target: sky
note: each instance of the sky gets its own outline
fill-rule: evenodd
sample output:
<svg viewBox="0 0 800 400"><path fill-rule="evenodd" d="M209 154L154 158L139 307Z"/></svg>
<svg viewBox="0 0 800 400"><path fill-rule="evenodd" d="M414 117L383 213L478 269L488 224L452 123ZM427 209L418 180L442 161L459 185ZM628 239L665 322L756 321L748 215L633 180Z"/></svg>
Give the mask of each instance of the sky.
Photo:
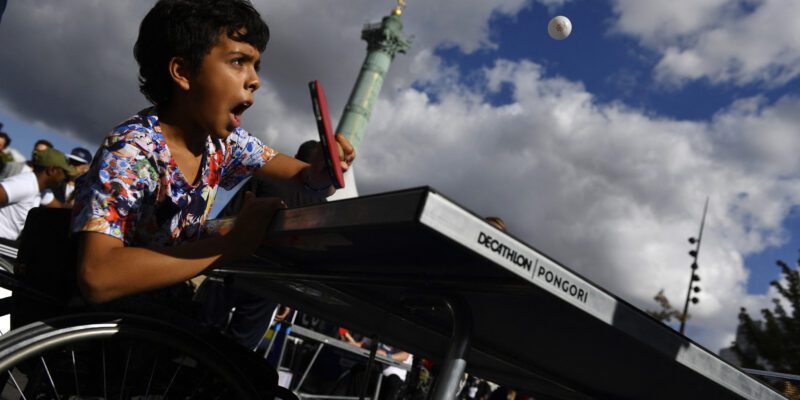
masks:
<svg viewBox="0 0 800 400"><path fill-rule="evenodd" d="M690 274L689 237L697 234L706 197L710 201L699 259L700 303L691 307L687 335L714 352L731 344L741 306L755 315L777 295L768 282L781 277L774 261L781 259L794 266L800 247L800 157L795 156L800 144L800 39L800 3L795 0L409 0L403 15L404 31L414 39L410 50L395 59L376 105L354 168L361 195L429 185L478 214L502 216L513 234L640 309L657 309L653 296L662 288L675 307L682 307ZM0 24L0 116L17 149L28 155L35 139L48 138L64 151L79 145L95 150L107 131L148 104L137 88L137 67L131 53L139 22L153 2L142 0L71 0L67 8L62 0L10 1ZM299 144L316 136L305 84L316 78L324 84L334 123L338 120L366 52L359 33L364 23L378 21L395 6L391 0L283 1L255 0L255 5L269 25L273 36L262 59L262 87L243 119L243 127L280 151L292 154ZM547 36L547 22L556 14L569 17L574 27L570 37L560 42Z"/></svg>

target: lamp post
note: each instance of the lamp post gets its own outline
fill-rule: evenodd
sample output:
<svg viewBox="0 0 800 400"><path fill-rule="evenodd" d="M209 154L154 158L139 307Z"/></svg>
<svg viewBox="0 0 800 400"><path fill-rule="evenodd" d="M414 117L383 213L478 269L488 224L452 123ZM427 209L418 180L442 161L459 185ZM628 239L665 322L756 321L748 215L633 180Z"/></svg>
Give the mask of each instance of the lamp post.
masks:
<svg viewBox="0 0 800 400"><path fill-rule="evenodd" d="M696 297L692 297L692 293L699 293L701 288L694 283L699 282L700 278L697 274L697 270L699 267L697 261L701 244L704 226L709 200L707 196L702 217L698 237L689 237L689 243L696 246L693 250L689 251L689 255L694 259L691 265L691 276L688 288L679 331L681 334L685 334L685 329L686 321L688 318L688 309L690 300L692 304L697 304L700 300Z"/></svg>

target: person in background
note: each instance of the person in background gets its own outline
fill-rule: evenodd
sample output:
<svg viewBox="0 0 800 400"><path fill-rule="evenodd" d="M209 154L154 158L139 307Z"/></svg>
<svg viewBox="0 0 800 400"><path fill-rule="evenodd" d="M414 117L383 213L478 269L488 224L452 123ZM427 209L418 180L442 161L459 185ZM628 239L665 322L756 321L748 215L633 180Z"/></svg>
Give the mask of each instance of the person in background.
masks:
<svg viewBox="0 0 800 400"><path fill-rule="evenodd" d="M21 232L30 209L39 205L41 201L41 193L46 189L56 188L64 182L68 176L75 173L75 169L67 163L65 155L60 151L53 149L47 149L42 151L35 153L32 160L33 170L24 172L4 179L0 182L0 237L9 240L17 240Z"/></svg>
<svg viewBox="0 0 800 400"><path fill-rule="evenodd" d="M11 138L4 132L0 132L0 180L12 176L16 175L22 172L31 171L31 167L27 165L25 158L17 150L10 148ZM0 128L1 130L4 124L0 123Z"/></svg>
<svg viewBox="0 0 800 400"><path fill-rule="evenodd" d="M25 160L24 156L20 152L15 149L10 147L11 141L12 141L8 134L5 132L0 131L0 157L5 163L18 162L24 162ZM2 125L0 125L0 129L2 129Z"/></svg>
<svg viewBox="0 0 800 400"><path fill-rule="evenodd" d="M76 147L71 150L70 154L66 155L69 163L75 167L79 175L87 172L92 161L93 157L90 151L84 148L80 147Z"/></svg>
<svg viewBox="0 0 800 400"><path fill-rule="evenodd" d="M383 380L380 389L378 400L396 400L402 393L402 388L407 376L407 370L392 365L388 365L382 370ZM377 355L389 358L399 363L406 364L410 366L413 362L413 355L407 352L392 347L382 343L378 343ZM363 348L368 348L373 345L372 339L367 338L360 335L351 333L348 329L343 328L339 328L339 333L340 339L352 345ZM359 365L356 370L361 370Z"/></svg>
<svg viewBox="0 0 800 400"><path fill-rule="evenodd" d="M505 223L500 217L490 216L491 217L486 217L485 220L487 222L496 228L504 232L508 231L507 230L507 227Z"/></svg>
<svg viewBox="0 0 800 400"><path fill-rule="evenodd" d="M48 141L44 139L37 140L34 145L32 151L31 159L32 161L34 156L37 152L42 151L48 149L53 149L54 147L51 142Z"/></svg>
<svg viewBox="0 0 800 400"><path fill-rule="evenodd" d="M61 186L53 189L47 188L42 194L40 206L50 208L70 208L74 205L73 196L76 179L87 171L89 167L89 161L92 157L88 150L78 147L73 149L71 153L66 155L68 163L75 168L75 172L64 181ZM42 149L45 149L49 142L41 140L34 146L33 155Z"/></svg>
<svg viewBox="0 0 800 400"><path fill-rule="evenodd" d="M76 147L71 150L70 154L67 154L66 156L70 165L76 169L76 176L70 176L65 183L63 189L54 192L56 199L64 206L70 208L74 205L74 191L76 184L78 178L87 172L93 159L92 155L87 149L80 147Z"/></svg>
<svg viewBox="0 0 800 400"><path fill-rule="evenodd" d="M379 396L379 400L396 400L401 391L403 383L406 379L407 371L401 368L393 366L388 366L381 372L384 377ZM390 358L394 361L405 364L410 366L413 361L413 355L405 351L399 350L385 344L381 344L377 354Z"/></svg>
<svg viewBox="0 0 800 400"><path fill-rule="evenodd" d="M77 179L88 171L92 158L91 154L86 148L76 147L66 156L69 164L75 168L75 174L68 177L61 187L51 190L49 189L44 192L42 196L41 206L52 208L71 208L74 204L74 191Z"/></svg>

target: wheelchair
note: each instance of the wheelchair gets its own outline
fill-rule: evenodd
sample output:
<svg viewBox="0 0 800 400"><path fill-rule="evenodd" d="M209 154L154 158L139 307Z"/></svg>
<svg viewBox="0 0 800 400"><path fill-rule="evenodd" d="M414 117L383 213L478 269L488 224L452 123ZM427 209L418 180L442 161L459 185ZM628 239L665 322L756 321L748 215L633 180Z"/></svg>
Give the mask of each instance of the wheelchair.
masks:
<svg viewBox="0 0 800 400"><path fill-rule="evenodd" d="M150 315L139 315L114 311L97 311L82 305L78 293L75 274L76 247L69 235L70 210L37 208L30 211L21 239L14 271L0 270L0 286L12 291L12 302L1 313L10 312L12 330L0 337L0 399L7 399L244 399L270 399L297 400L293 393L277 385L277 373L255 355L242 357L240 353L249 351L221 337L211 337Z"/></svg>

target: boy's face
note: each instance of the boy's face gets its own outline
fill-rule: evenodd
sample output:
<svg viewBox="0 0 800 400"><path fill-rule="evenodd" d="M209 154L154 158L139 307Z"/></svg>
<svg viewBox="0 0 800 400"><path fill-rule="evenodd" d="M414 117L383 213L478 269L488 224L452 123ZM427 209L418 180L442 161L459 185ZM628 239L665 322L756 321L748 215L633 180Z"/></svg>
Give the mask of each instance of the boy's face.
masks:
<svg viewBox="0 0 800 400"><path fill-rule="evenodd" d="M189 97L195 114L195 122L214 136L221 138L227 137L231 131L240 126L242 113L253 104L253 92L260 87L260 79L258 73L260 62L260 55L257 49L248 43L233 40L223 33L218 42L203 59L202 64L190 79Z"/></svg>

